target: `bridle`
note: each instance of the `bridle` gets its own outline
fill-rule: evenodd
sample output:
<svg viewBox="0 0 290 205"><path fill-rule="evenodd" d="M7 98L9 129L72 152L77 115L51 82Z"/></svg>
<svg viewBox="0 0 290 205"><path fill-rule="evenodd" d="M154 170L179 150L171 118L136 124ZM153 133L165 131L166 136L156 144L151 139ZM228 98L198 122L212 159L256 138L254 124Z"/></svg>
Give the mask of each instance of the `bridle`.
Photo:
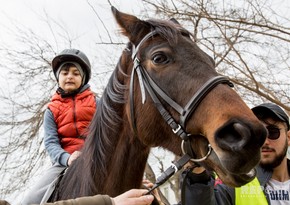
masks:
<svg viewBox="0 0 290 205"><path fill-rule="evenodd" d="M178 135L182 140L181 146L183 154L188 154L191 158L190 160L194 162L200 162L206 159L210 154L212 149L209 143L208 146L208 151L206 155L202 158L194 159L195 155L190 144L190 138L191 134L187 133L184 129L189 116L193 113L201 102L205 97L213 88L219 84L228 84L231 88L233 85L226 76L216 76L210 79L203 85L199 89L192 97L187 104L183 107L169 97L154 81L150 76L144 67L140 64L140 60L138 59L137 55L142 44L152 37L159 34L154 30L149 33L143 37L143 38L137 46L133 45L132 58L134 65L131 75L130 84L130 105L131 121L135 134L137 134L137 130L134 115L134 98L133 94L134 84L134 77L136 72L138 76L142 99L142 104L144 104L146 99L145 92L145 87L153 101L155 106L158 110L163 118L171 128L174 134ZM161 98L177 112L180 114L179 123L176 122L170 113L166 110L157 96L157 95Z"/></svg>

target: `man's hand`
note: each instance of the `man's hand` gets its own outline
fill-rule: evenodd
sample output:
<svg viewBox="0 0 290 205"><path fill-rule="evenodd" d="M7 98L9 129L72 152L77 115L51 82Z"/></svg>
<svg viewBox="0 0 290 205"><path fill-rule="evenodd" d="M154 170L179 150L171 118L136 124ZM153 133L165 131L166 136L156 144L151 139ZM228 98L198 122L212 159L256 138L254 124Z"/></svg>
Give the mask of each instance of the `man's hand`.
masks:
<svg viewBox="0 0 290 205"><path fill-rule="evenodd" d="M112 199L114 205L150 205L152 202L154 198L152 195L142 195L148 191L145 189L132 189Z"/></svg>

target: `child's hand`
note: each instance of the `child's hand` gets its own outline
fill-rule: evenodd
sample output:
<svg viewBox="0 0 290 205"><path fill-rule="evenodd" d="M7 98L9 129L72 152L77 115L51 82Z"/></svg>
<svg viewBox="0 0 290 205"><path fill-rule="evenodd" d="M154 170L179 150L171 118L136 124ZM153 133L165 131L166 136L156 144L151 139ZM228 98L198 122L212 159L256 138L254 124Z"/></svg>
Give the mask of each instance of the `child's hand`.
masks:
<svg viewBox="0 0 290 205"><path fill-rule="evenodd" d="M76 151L72 153L68 160L68 164L67 162L68 166L72 165L70 164L81 155L81 152L80 151Z"/></svg>

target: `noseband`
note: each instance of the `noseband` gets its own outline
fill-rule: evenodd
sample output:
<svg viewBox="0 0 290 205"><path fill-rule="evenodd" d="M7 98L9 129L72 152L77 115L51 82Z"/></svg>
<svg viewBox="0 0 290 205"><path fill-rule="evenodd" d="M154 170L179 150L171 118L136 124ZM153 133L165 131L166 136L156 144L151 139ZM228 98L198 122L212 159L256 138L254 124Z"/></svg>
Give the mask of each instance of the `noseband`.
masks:
<svg viewBox="0 0 290 205"><path fill-rule="evenodd" d="M191 134L187 133L184 129L189 116L193 113L201 102L210 91L219 84L228 84L231 88L233 85L226 76L216 76L210 79L203 85L199 89L192 97L187 104L183 107L173 100L155 83L146 70L140 63L140 61L137 56L137 55L142 44L150 38L158 34L155 30L146 35L140 42L136 48L133 44L132 60L134 61L134 66L132 70L130 82L130 105L131 121L135 134L137 134L137 130L134 115L134 101L133 97L134 81L134 75L136 71L138 77L142 99L142 104L144 104L146 99L145 88L154 102L155 106L158 110L163 118L171 128L174 134L178 135L182 140L181 146L183 154L187 154L190 155L192 161L196 162L200 162L204 160L209 156L211 152L211 147L209 143L208 147L209 149L207 154L203 157L198 159L194 159L194 155L195 156L190 144L190 138ZM157 96L157 95L161 98L177 112L180 114L179 123L177 123L168 111L164 107Z"/></svg>

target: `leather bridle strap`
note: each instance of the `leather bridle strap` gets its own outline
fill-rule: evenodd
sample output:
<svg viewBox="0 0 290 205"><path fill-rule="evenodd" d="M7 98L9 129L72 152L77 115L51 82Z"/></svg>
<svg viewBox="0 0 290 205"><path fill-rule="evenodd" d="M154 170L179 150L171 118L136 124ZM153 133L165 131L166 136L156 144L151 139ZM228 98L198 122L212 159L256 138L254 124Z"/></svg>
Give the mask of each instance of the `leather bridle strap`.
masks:
<svg viewBox="0 0 290 205"><path fill-rule="evenodd" d="M211 90L219 84L227 84L231 87L234 87L233 83L231 83L227 77L223 76L216 76L210 79L201 87L199 89L194 95L184 108L184 111L183 115L180 116L180 123L182 127L184 127L188 117L190 116L204 98Z"/></svg>
<svg viewBox="0 0 290 205"><path fill-rule="evenodd" d="M144 68L139 64L136 69L136 73L141 73L137 75L142 77L139 81L143 80L144 84L154 103L156 107L159 111L161 115L167 123L172 128L173 132L179 136L184 140L188 140L188 134L183 130L185 127L185 123L187 119L193 112L197 107L205 96L216 86L221 83L231 84L227 78L223 76L217 76L207 81L195 94L190 100L184 108L183 108L169 97L152 79ZM172 116L170 114L164 107L156 95L156 93L169 105L177 111L180 115L180 124L176 123Z"/></svg>
<svg viewBox="0 0 290 205"><path fill-rule="evenodd" d="M183 129L185 128L185 124L188 118L193 112L197 107L204 97L216 86L221 83L225 83L232 87L233 85L226 76L216 76L210 79L197 91L184 108L174 101L157 85L147 72L141 65L139 60L137 54L141 45L147 40L158 33L156 31L152 31L145 36L140 42L137 47L133 46L132 58L134 63L131 75L130 90L130 105L131 121L134 132L136 135L137 131L136 124L134 116L134 98L133 94L134 86L134 75L136 70L138 76L141 93L142 99L142 103L145 104L146 96L144 86L145 85L146 89L150 95L156 107L160 113L163 118L172 129L173 132L182 138L182 140L188 140L188 135ZM176 123L176 122L170 114L164 107L156 95L156 93L169 105L180 114L180 124Z"/></svg>
<svg viewBox="0 0 290 205"><path fill-rule="evenodd" d="M132 71L131 77L130 88L130 105L131 121L132 125L135 135L137 134L136 121L135 123L134 112L134 100L133 96L134 82L134 71L136 71L138 76L140 88L141 89L142 101L143 105L145 102L145 95L144 84L154 103L156 108L157 108L163 118L172 129L174 133L175 133L179 136L184 140L187 140L187 133L184 132L181 128L179 124L177 124L168 111L165 109L153 90L148 81L148 78L144 77L144 72L146 72L138 62L134 67Z"/></svg>
<svg viewBox="0 0 290 205"><path fill-rule="evenodd" d="M165 101L180 114L180 122L181 127L185 128L185 123L187 119L193 112L197 107L206 95L215 87L219 84L223 84L225 83L229 85L231 87L233 87L233 85L226 76L216 76L210 79L197 91L186 105L184 108L183 108L169 97L152 79L145 69L144 69L139 65L141 68L139 68L143 74L143 78L147 80L148 83L145 83L146 88L147 88L146 84L150 84L150 85L155 92Z"/></svg>
<svg viewBox="0 0 290 205"><path fill-rule="evenodd" d="M189 155L185 154L180 159L173 163L172 164L172 165L163 172L162 173L156 180L156 181L153 186L153 187L150 188L147 193L144 193L144 195L150 194L153 190L157 188L165 182L173 175L178 171L189 161L191 157Z"/></svg>
<svg viewBox="0 0 290 205"><path fill-rule="evenodd" d="M132 127L135 135L137 135L137 131L135 119L134 114L134 81L135 71L140 63L137 57L136 56L139 49L142 44L151 37L157 34L156 30L152 31L143 37L143 38L139 43L137 47L135 47L134 43L132 46L132 53L131 57L133 61L134 65L133 66L132 72L131 72L129 97L130 99L130 115ZM138 76L140 88L142 99L142 104L144 104L146 99L145 94L144 84L143 83L142 76L138 74Z"/></svg>
<svg viewBox="0 0 290 205"><path fill-rule="evenodd" d="M159 112L163 118L171 128L174 133L179 136L184 140L186 140L188 139L188 135L181 127L173 118L170 114L164 107L155 93L156 92L160 95L157 91L153 89L151 83L149 82L153 81L148 74L144 68L139 64L137 68L136 69L137 73L140 72L140 74L143 78L144 84L150 96ZM166 95L168 99L173 102L166 94L162 91L162 94ZM158 87L156 84L155 85Z"/></svg>

